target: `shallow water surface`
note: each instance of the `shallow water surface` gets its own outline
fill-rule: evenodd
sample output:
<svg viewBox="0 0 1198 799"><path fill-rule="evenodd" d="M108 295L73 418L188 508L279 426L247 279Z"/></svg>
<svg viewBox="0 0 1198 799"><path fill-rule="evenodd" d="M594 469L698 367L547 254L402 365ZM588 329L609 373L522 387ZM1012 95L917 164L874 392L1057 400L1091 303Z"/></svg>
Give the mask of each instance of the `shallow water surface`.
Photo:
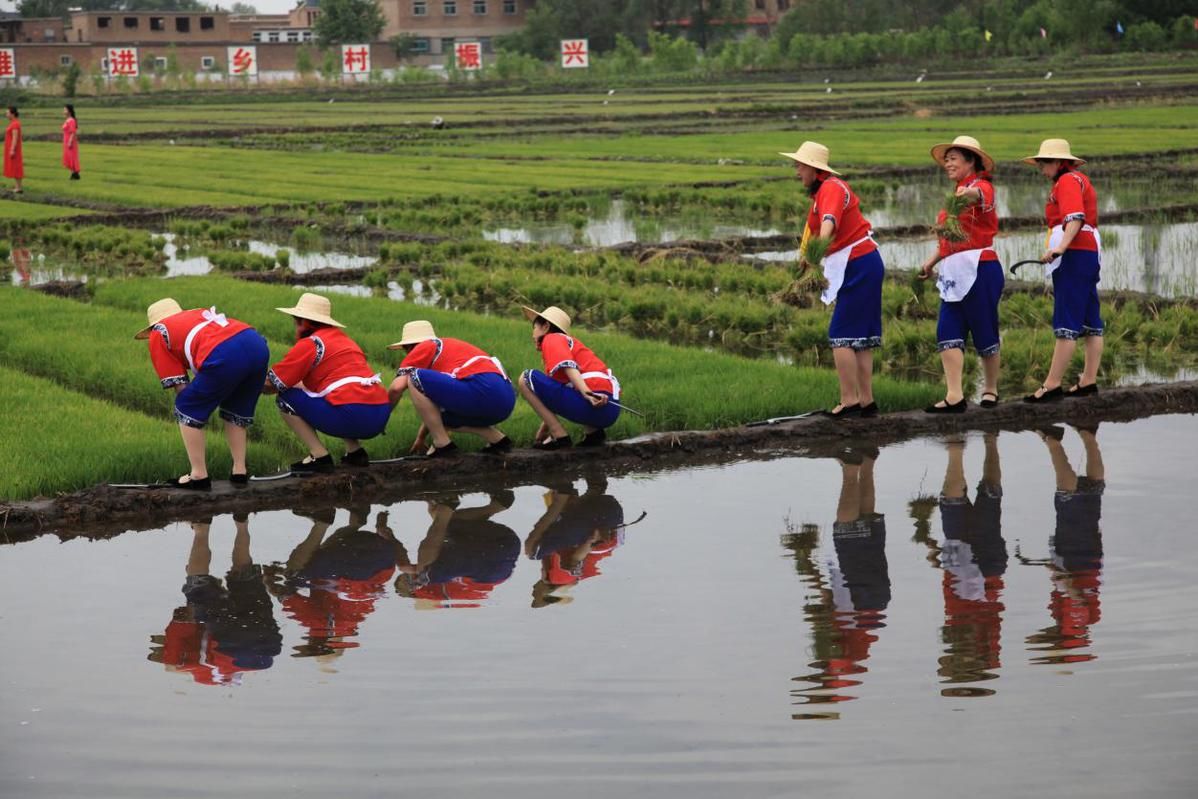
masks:
<svg viewBox="0 0 1198 799"><path fill-rule="evenodd" d="M1189 476L1198 433L1193 417L1174 415L1120 425L909 442L877 451L850 443L839 459L787 457L485 493L476 486L382 506L261 513L123 534L104 541L42 539L0 547L0 634L5 642L0 707L0 796L378 796L430 790L446 796L524 797L550 791L586 796L961 795L1194 796L1198 785L1192 750L1198 727L1198 597Z"/></svg>

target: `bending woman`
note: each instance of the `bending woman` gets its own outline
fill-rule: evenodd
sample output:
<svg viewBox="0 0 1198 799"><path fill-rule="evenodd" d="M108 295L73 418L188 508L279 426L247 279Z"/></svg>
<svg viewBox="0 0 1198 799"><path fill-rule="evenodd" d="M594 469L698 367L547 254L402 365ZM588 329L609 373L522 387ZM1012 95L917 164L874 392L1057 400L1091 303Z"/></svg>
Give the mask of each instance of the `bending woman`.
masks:
<svg viewBox="0 0 1198 799"><path fill-rule="evenodd" d="M849 187L828 164L829 150L824 145L806 140L795 153L779 153L796 162L796 174L813 199L806 223L807 236L831 239L823 264L823 271L828 284L821 298L826 306L836 302L828 333L840 386L840 402L826 414L836 419L853 416L872 417L879 413L872 390L873 349L881 346L883 261L872 238L872 225L861 215L858 199Z"/></svg>
<svg viewBox="0 0 1198 799"><path fill-rule="evenodd" d="M937 284L941 298L937 335L946 384L946 398L926 408L927 413L963 413L967 405L962 384L966 338L970 336L983 364L984 383L980 406L993 409L999 402L998 385L1000 354L998 307L1004 284L1003 268L993 248L993 241L998 228L993 186L989 178L995 162L972 136L958 136L953 142L935 145L931 151L932 159L943 165L947 177L955 183L955 192L968 206L956 216L964 240L950 241L942 236L938 243L938 251L922 265L919 276L926 280L934 267L939 265ZM944 225L948 212L942 208L937 224Z"/></svg>

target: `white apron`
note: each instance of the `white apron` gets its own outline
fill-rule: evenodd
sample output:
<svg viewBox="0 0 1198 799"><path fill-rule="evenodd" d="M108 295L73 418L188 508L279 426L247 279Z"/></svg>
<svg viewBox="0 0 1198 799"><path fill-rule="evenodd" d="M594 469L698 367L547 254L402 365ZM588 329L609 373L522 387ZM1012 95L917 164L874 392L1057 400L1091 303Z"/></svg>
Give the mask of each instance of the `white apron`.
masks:
<svg viewBox="0 0 1198 799"><path fill-rule="evenodd" d="M1064 228L1061 224L1050 228L1048 249L1053 250L1062 242L1064 234ZM1086 223L1079 230L1089 232L1094 236L1097 248L1099 263L1101 268L1102 254L1101 236L1098 230ZM1053 273L1060 265L1062 257L1058 257L1045 265L1045 277L1050 278Z"/></svg>
<svg viewBox="0 0 1198 799"><path fill-rule="evenodd" d="M830 305L835 301L839 291L843 284L846 270L852 250L857 246L872 239L872 232L866 236L836 251L825 256L822 267L824 276L829 285L821 295L822 302L826 305Z"/></svg>
<svg viewBox="0 0 1198 799"><path fill-rule="evenodd" d="M942 259L937 266L938 272L937 285L942 300L948 302L958 302L964 299L976 281L981 254L992 248L986 247L953 253Z"/></svg>

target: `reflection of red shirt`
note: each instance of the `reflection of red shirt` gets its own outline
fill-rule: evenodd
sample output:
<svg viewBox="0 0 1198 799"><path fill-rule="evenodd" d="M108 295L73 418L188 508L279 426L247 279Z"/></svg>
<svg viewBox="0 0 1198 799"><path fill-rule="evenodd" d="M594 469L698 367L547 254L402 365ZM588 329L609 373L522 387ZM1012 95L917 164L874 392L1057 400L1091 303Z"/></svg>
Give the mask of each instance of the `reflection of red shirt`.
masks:
<svg viewBox="0 0 1198 799"><path fill-rule="evenodd" d="M487 353L470 343L455 338L435 338L419 342L402 361L399 373L418 368L430 369L447 374L458 379L486 373L503 374L502 368Z"/></svg>
<svg viewBox="0 0 1198 799"><path fill-rule="evenodd" d="M1082 648L1089 645L1089 628L1101 619L1100 597L1100 572L1096 570L1077 571L1062 577L1062 584L1053 587L1049 608L1058 627L1061 638L1060 645L1064 650ZM1063 662L1079 662L1093 659L1094 655L1078 654L1063 657Z"/></svg>
<svg viewBox="0 0 1198 799"><path fill-rule="evenodd" d="M287 615L305 627L309 637L319 639L357 635L359 627L375 608L375 600L384 595L386 584L394 573L393 565L364 580L357 580L341 577L331 580L315 581L308 596L298 593L285 597L281 603ZM329 642L331 648L356 648L357 642Z"/></svg>
<svg viewBox="0 0 1198 799"><path fill-rule="evenodd" d="M252 670L234 665L232 658L218 650L219 643L207 632L206 625L198 622L171 620L165 631L162 658L163 665L190 674L197 683L208 685L226 684L239 682L239 673Z"/></svg>
<svg viewBox="0 0 1198 799"><path fill-rule="evenodd" d="M241 332L251 328L247 324L231 318L225 319L225 325L205 319L204 315L218 316L205 309L195 309L181 312L163 319L151 328L148 341L152 362L164 388L187 382L187 375L192 363L197 371L209 355L218 345ZM188 352L192 360L189 365Z"/></svg>
<svg viewBox="0 0 1198 799"><path fill-rule="evenodd" d="M611 380L606 376L609 372L607 365L579 340L561 333L549 333L542 338L540 347L546 374L561 384L570 384L564 369L573 367L584 375L584 381L589 389L615 395L614 388Z"/></svg>
<svg viewBox="0 0 1198 799"><path fill-rule="evenodd" d="M951 637L954 642L967 640L968 655L978 658L983 668L996 668L1000 666L1001 636L1001 614L1005 608L1001 601L1001 595L1004 585L1001 576L985 577L984 582L984 599L973 599L960 597L955 589L957 576L946 570L943 574L943 588L946 630L961 631Z"/></svg>
<svg viewBox="0 0 1198 799"><path fill-rule="evenodd" d="M830 219L836 224L829 252L835 252L869 235L872 229L870 224L861 213L858 199L846 183L838 177L830 176L825 178L813 199L806 223L813 237L819 235L823 219ZM876 245L871 239L855 246L850 254L850 259L871 253L877 249Z"/></svg>
<svg viewBox="0 0 1198 799"><path fill-rule="evenodd" d="M961 227L968 239L958 242L952 242L942 238L938 240L939 256L944 257L953 253L977 249L986 248L981 255L981 260L996 260L997 256L991 248L998 229L998 219L995 203L995 192L988 173L972 174L957 183L957 188L977 189L982 195L981 201L968 207L957 216ZM937 224L943 224L948 214L942 208L937 218Z"/></svg>
<svg viewBox="0 0 1198 799"><path fill-rule="evenodd" d="M1045 208L1046 222L1049 227L1063 225L1075 219L1081 219L1084 224L1097 228L1098 221L1096 192L1087 176L1071 169L1065 169L1056 180ZM1098 247L1093 234L1087 231L1080 230L1067 249L1076 250L1097 251Z"/></svg>
<svg viewBox="0 0 1198 799"><path fill-rule="evenodd" d="M321 394L336 382L345 378L370 378L373 372L360 347L339 328L327 327L299 340L283 358L271 368L268 377L278 390L284 391L300 383L312 394ZM349 382L332 389L325 397L331 405L358 404L384 404L388 402L387 392L380 383L365 385L359 382Z"/></svg>

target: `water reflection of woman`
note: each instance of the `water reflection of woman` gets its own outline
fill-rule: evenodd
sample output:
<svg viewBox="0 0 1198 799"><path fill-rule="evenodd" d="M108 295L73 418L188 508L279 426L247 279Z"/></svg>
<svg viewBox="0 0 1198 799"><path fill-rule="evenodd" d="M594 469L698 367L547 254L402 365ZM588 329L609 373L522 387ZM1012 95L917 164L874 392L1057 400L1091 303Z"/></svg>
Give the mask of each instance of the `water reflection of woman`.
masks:
<svg viewBox="0 0 1198 799"><path fill-rule="evenodd" d="M187 575L183 590L187 603L176 610L163 635L150 637L153 644L149 660L163 664L167 670L190 674L196 682L209 685L240 684L242 673L268 669L282 649L282 638L263 579L262 569L252 561L246 514L234 514L235 532L231 565L224 582L211 575L210 519L192 523L193 539L186 568Z"/></svg>
<svg viewBox="0 0 1198 799"><path fill-rule="evenodd" d="M1076 427L1085 455L1084 475L1079 476L1071 465L1062 443L1064 429L1055 426L1040 432L1049 453L1056 478L1055 506L1056 526L1051 542L1052 559L1041 562L1052 570L1052 588L1049 607L1055 624L1029 637L1027 642L1034 655L1031 662L1042 664L1078 663L1094 659L1097 655L1083 651L1090 645L1090 629L1101 617L1100 593L1103 550L1100 526L1102 497L1105 489L1105 469L1096 436L1097 425L1090 427Z"/></svg>
<svg viewBox="0 0 1198 799"><path fill-rule="evenodd" d="M601 478L588 478L586 491L580 496L571 484L554 485L544 496L546 510L534 526L525 543L525 552L530 558L541 561L542 577L533 587L533 608L570 600L560 592L571 586L600 573L598 563L610 556L621 543L624 524L624 509L614 497L606 493L606 482Z"/></svg>
<svg viewBox="0 0 1198 799"><path fill-rule="evenodd" d="M403 596L416 599L420 608L477 607L486 600L494 589L512 575L519 556L520 544L517 534L508 527L492 520L493 516L511 507L515 497L509 490L492 493L486 506L459 509L457 499L446 498L428 502L428 512L431 520L428 532L419 546L414 563L401 544L397 550L400 573L395 582L396 591Z"/></svg>
<svg viewBox="0 0 1198 799"><path fill-rule="evenodd" d="M13 248L10 257L18 273L20 285L25 286L29 285L31 278L30 264L32 259L31 253L20 238L14 240Z"/></svg>
<svg viewBox="0 0 1198 799"><path fill-rule="evenodd" d="M798 704L824 704L850 701L856 697L838 692L861 683L857 676L868 672L863 663L869 658L871 645L877 641L876 631L885 626L885 615L891 596L885 547L885 517L875 512L874 466L879 451L872 448L846 450L839 458L842 482L833 529L834 558L828 558L825 578L810 557L818 534L811 531L783 542L795 552L797 567L817 591L816 599L805 604L806 614L813 627L813 661L808 665L819 672L796 679L813 683L814 687L794 692ZM794 718L835 718L833 713L801 713Z"/></svg>
<svg viewBox="0 0 1198 799"><path fill-rule="evenodd" d="M284 568L272 567L272 592L281 597L284 611L305 629L305 642L294 647L293 657L317 657L328 661L359 645L355 639L363 622L375 609L375 602L385 595L387 584L394 572L398 544L387 522L387 512L379 512L374 531L367 530L369 507L350 508L348 524L328 535L335 518L333 508L299 513L313 522L308 535L293 549Z"/></svg>
<svg viewBox="0 0 1198 799"><path fill-rule="evenodd" d="M998 678L993 670L1000 667L1003 576L1006 570L1008 557L1001 529L1001 472L996 433L984 435L985 454L982 475L973 502L968 496L964 464L965 441L959 440L947 442L947 465L939 503L944 541L938 552L943 574L944 621L941 634L945 649L938 672L943 682L956 685ZM958 687L941 690L944 696L991 696L995 691L974 687Z"/></svg>

